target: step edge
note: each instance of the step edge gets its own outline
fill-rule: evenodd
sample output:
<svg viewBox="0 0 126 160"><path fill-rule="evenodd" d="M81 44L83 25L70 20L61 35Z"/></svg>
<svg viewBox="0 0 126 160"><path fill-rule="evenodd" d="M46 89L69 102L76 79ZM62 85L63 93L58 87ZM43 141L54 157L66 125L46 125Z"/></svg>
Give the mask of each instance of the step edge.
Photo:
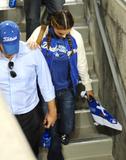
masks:
<svg viewBox="0 0 126 160"><path fill-rule="evenodd" d="M100 155L93 155L82 157L79 157L79 159L73 158L69 158L66 160L82 160L83 157L83 159L84 160L86 160L88 158L100 158L101 157L102 158L108 156L110 156L112 159L113 157L113 155L109 153L110 154L103 154L99 156ZM113 159L113 160L114 160L115 159Z"/></svg>
<svg viewBox="0 0 126 160"><path fill-rule="evenodd" d="M112 145L112 138L108 136L104 136L102 137L98 137L100 138L93 140L95 139L91 140L88 139L84 141L79 140L81 141L77 142L79 141L75 142L72 142L72 141L66 146L64 147L69 147L74 145L75 146L79 144L79 145L83 145L95 143L100 143L98 142L102 143L100 142L109 143L111 142Z"/></svg>
<svg viewBox="0 0 126 160"><path fill-rule="evenodd" d="M84 2L82 0L81 2L77 1L78 2L65 2L64 6L71 5L81 5L79 4L84 5Z"/></svg>

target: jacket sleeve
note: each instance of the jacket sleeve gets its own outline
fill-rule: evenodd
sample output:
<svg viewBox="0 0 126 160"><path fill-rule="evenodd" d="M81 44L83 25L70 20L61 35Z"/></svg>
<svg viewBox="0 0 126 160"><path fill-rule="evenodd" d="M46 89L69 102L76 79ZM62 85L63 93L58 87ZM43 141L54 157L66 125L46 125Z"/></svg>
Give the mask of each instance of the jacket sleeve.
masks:
<svg viewBox="0 0 126 160"><path fill-rule="evenodd" d="M75 39L77 44L77 59L78 57L77 62L77 64L79 75L81 79L83 85L85 86L86 90L87 91L88 91L92 90L91 81L91 80L88 73L88 66L87 61L86 54L84 46L84 44L81 34L77 31L73 29L72 30L72 35Z"/></svg>

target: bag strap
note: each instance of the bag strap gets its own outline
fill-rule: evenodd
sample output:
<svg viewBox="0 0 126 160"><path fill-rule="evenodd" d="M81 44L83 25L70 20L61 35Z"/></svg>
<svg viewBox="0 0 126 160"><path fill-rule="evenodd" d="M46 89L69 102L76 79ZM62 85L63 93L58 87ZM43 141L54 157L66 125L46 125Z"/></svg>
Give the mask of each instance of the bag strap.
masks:
<svg viewBox="0 0 126 160"><path fill-rule="evenodd" d="M36 43L40 45L45 31L47 26L45 25L41 25L41 28L39 34L37 38Z"/></svg>

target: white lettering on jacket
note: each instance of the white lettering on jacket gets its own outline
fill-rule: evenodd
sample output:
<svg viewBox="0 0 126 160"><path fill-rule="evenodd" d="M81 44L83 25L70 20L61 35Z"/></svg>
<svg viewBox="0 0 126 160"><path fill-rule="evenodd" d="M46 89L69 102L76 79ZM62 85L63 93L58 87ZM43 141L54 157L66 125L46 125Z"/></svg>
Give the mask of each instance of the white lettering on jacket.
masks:
<svg viewBox="0 0 126 160"><path fill-rule="evenodd" d="M57 48L57 44L55 47L51 47L51 45L49 49L51 52L58 52L58 51L63 53L67 53L69 57L69 54L71 54L71 51L68 51L66 47L67 46L62 45L58 45L58 46ZM47 49L47 42L43 42L43 45L42 43L41 48ZM73 49L73 52L76 53L77 51L77 49Z"/></svg>

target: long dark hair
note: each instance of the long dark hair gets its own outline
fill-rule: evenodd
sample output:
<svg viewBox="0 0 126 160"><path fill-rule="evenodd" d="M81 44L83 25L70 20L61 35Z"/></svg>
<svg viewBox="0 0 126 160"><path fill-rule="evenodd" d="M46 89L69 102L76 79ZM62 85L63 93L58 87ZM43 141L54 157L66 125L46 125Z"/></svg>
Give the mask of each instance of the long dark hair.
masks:
<svg viewBox="0 0 126 160"><path fill-rule="evenodd" d="M72 15L69 10L67 10L63 9L65 10L55 12L51 17L50 20L49 26L51 26L58 29L70 29L72 28L74 24L74 20ZM68 39L68 43L70 47L72 54L73 52L73 50L72 43L70 35L67 35L66 38ZM47 45L48 49L49 49L51 41L51 36L49 32L48 31L47 38Z"/></svg>
<svg viewBox="0 0 126 160"><path fill-rule="evenodd" d="M72 15L69 10L61 10L63 11L56 12L52 15L50 21L52 26L58 29L68 29L72 28L74 24L74 20Z"/></svg>

